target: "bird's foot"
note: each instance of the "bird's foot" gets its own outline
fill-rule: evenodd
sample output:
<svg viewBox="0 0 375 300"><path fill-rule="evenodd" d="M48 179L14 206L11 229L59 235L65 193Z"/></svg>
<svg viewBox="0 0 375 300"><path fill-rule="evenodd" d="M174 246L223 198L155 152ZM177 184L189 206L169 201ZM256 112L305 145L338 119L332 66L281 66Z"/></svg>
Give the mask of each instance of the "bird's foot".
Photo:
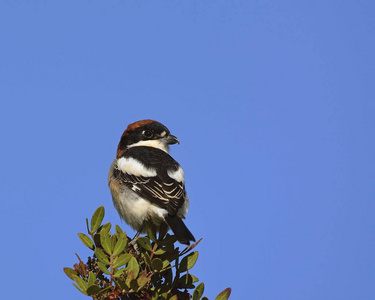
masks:
<svg viewBox="0 0 375 300"><path fill-rule="evenodd" d="M131 240L129 244L130 244L138 256L139 255L141 254L140 249L140 248L137 242L138 236L135 237Z"/></svg>

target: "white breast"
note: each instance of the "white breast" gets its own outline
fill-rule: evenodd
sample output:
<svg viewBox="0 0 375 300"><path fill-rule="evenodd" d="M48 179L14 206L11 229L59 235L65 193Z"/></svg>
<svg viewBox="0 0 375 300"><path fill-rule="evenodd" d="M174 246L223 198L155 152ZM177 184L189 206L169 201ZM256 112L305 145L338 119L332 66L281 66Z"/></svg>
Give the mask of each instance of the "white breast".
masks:
<svg viewBox="0 0 375 300"><path fill-rule="evenodd" d="M133 229L138 230L143 225L144 221L149 219L157 226L164 221L164 217L169 213L165 209L161 208L142 198L129 189L125 188L119 195L117 200L114 199L114 204L120 215Z"/></svg>

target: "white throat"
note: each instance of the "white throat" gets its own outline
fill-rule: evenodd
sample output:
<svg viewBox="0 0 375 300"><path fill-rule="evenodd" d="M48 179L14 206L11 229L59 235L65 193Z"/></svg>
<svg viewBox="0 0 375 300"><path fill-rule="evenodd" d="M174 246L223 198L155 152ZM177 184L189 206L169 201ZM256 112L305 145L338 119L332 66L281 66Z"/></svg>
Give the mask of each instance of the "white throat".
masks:
<svg viewBox="0 0 375 300"><path fill-rule="evenodd" d="M169 153L169 146L165 143L164 143L159 140L148 140L146 141L140 141L129 146L127 147L129 148L139 146L146 146L150 147L157 148L167 153Z"/></svg>

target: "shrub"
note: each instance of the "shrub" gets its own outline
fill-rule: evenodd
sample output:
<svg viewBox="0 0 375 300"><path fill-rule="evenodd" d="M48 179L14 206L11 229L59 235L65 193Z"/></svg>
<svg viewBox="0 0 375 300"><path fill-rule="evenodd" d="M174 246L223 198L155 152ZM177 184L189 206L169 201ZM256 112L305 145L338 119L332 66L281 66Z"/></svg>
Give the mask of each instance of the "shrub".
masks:
<svg viewBox="0 0 375 300"><path fill-rule="evenodd" d="M96 210L91 219L90 225L86 218L87 234L79 233L79 238L93 253L85 264L77 254L78 262L71 268L64 268L65 274L74 281L73 285L82 293L98 300L130 299L165 300L186 300L191 299L195 300L204 299L209 300L203 296L204 290L204 282L198 283L198 278L191 274L190 270L195 264L198 258L198 251L191 251L199 244L201 240L181 250L175 246L176 240L175 236L167 233L168 227L162 226L157 234L155 227L151 223L146 224L147 236L139 237L133 242L117 224L115 228L115 233L111 233L111 223L102 224L105 212L103 205ZM227 300L232 290L227 288L218 295L214 300Z"/></svg>

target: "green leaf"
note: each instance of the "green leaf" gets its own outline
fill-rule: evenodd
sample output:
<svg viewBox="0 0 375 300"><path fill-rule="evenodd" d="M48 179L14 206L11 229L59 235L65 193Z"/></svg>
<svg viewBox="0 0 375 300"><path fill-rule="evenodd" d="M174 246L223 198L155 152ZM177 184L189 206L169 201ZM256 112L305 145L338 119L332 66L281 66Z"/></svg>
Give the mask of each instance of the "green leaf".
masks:
<svg viewBox="0 0 375 300"><path fill-rule="evenodd" d="M204 284L202 281L196 288L193 293L193 295L192 300L198 300L203 296L204 290Z"/></svg>
<svg viewBox="0 0 375 300"><path fill-rule="evenodd" d="M108 232L110 231L112 224L110 223L106 223L102 225L98 230L99 233L100 231L100 233L105 231Z"/></svg>
<svg viewBox="0 0 375 300"><path fill-rule="evenodd" d="M90 287L88 287L86 292L88 296L90 296L98 294L98 293L101 289L98 285L94 284L90 285L88 286Z"/></svg>
<svg viewBox="0 0 375 300"><path fill-rule="evenodd" d="M113 254L114 256L118 256L121 252L123 252L126 247L128 242L128 238L127 238L126 234L122 233L118 233L118 239L116 245L114 247Z"/></svg>
<svg viewBox="0 0 375 300"><path fill-rule="evenodd" d="M122 269L116 269L114 270L114 274L113 274L115 278L119 277L123 274L124 274L126 270L125 268L120 268Z"/></svg>
<svg viewBox="0 0 375 300"><path fill-rule="evenodd" d="M168 260L164 260L163 263L163 269L168 267L170 265L170 261Z"/></svg>
<svg viewBox="0 0 375 300"><path fill-rule="evenodd" d="M91 271L89 271L88 281L87 282L89 286L93 284L94 284L95 280L96 282L96 277L94 273Z"/></svg>
<svg viewBox="0 0 375 300"><path fill-rule="evenodd" d="M180 288L184 288L191 289L195 287L193 284L193 279L191 275L190 274L186 274L179 278L178 283L178 287Z"/></svg>
<svg viewBox="0 0 375 300"><path fill-rule="evenodd" d="M173 261L177 259L179 257L179 253L178 249L175 249L166 253L160 257L163 261L163 266L164 268Z"/></svg>
<svg viewBox="0 0 375 300"><path fill-rule="evenodd" d="M161 255L167 252L166 251L166 250L162 248L160 248L153 253L156 255Z"/></svg>
<svg viewBox="0 0 375 300"><path fill-rule="evenodd" d="M162 293L159 295L159 299L162 300L167 300L169 295L170 295L171 291L165 292L163 292L163 293L159 291L159 293Z"/></svg>
<svg viewBox="0 0 375 300"><path fill-rule="evenodd" d="M161 271L163 267L163 263L161 259L157 258L156 258L152 260L152 269L156 271L157 272Z"/></svg>
<svg viewBox="0 0 375 300"><path fill-rule="evenodd" d="M118 236L123 233L123 231L116 223L115 228L116 233Z"/></svg>
<svg viewBox="0 0 375 300"><path fill-rule="evenodd" d="M137 261L135 257L131 257L130 261L128 263L127 268L130 272L133 271L134 271L134 278L138 278L137 277L139 273L139 266Z"/></svg>
<svg viewBox="0 0 375 300"><path fill-rule="evenodd" d="M154 291L151 297L152 297L151 300L160 300L159 295L157 291Z"/></svg>
<svg viewBox="0 0 375 300"><path fill-rule="evenodd" d="M139 287L137 280L134 279L130 281L130 286L132 290L137 291Z"/></svg>
<svg viewBox="0 0 375 300"><path fill-rule="evenodd" d="M171 269L169 269L164 272L163 273L164 279L165 277L164 285L168 285L171 286L173 282L173 273Z"/></svg>
<svg viewBox="0 0 375 300"><path fill-rule="evenodd" d="M143 271L140 275L137 280L138 286L139 286L138 291L140 290L150 281L151 277L152 276L147 276L147 272L145 271Z"/></svg>
<svg viewBox="0 0 375 300"><path fill-rule="evenodd" d="M170 299L169 297L169 300L178 300L178 296L177 295L173 295Z"/></svg>
<svg viewBox="0 0 375 300"><path fill-rule="evenodd" d="M129 287L130 287L130 285L131 281L135 279L134 272L134 270L131 270L127 275L125 281L125 285Z"/></svg>
<svg viewBox="0 0 375 300"><path fill-rule="evenodd" d="M86 295L87 295L87 293L74 283L73 282L73 286L77 288L80 292Z"/></svg>
<svg viewBox="0 0 375 300"><path fill-rule="evenodd" d="M174 244L177 240L177 238L173 235L171 235L167 234L165 238L163 240L159 241L158 240L158 245L165 245Z"/></svg>
<svg viewBox="0 0 375 300"><path fill-rule="evenodd" d="M91 231L90 233L92 234L97 231L101 224L104 217L105 211L103 206L100 206L94 213L91 219Z"/></svg>
<svg viewBox="0 0 375 300"><path fill-rule="evenodd" d="M94 250L94 244L90 237L89 237L86 235L82 233L78 233L78 235L80 239L83 243L86 246L92 250Z"/></svg>
<svg viewBox="0 0 375 300"><path fill-rule="evenodd" d="M180 269L179 269L181 273L186 271L192 268L195 264L198 258L198 253L199 252L195 251L186 256L182 259L180 265Z"/></svg>
<svg viewBox="0 0 375 300"><path fill-rule="evenodd" d="M202 297L202 299L200 300L210 300L206 297Z"/></svg>
<svg viewBox="0 0 375 300"><path fill-rule="evenodd" d="M229 297L231 293L231 288L228 288L219 293L217 297L216 296L215 300L227 300Z"/></svg>
<svg viewBox="0 0 375 300"><path fill-rule="evenodd" d="M112 254L112 247L111 249L112 244L111 243L111 239L109 231L104 230L104 231L102 230L100 234L100 240L101 244L104 249L108 254Z"/></svg>
<svg viewBox="0 0 375 300"><path fill-rule="evenodd" d="M100 238L100 233L95 233L93 237L94 242L96 247L101 247Z"/></svg>
<svg viewBox="0 0 375 300"><path fill-rule="evenodd" d="M83 292L84 293L86 294L87 287L87 283L81 278L77 276L74 276L74 279L73 279L78 286Z"/></svg>
<svg viewBox="0 0 375 300"><path fill-rule="evenodd" d="M152 251L152 246L151 246L149 238L145 237L138 237L136 241L143 249L150 251Z"/></svg>
<svg viewBox="0 0 375 300"><path fill-rule="evenodd" d="M115 246L117 242L117 236L115 233L113 236L112 234L111 241L111 248L113 252Z"/></svg>
<svg viewBox="0 0 375 300"><path fill-rule="evenodd" d="M129 289L129 285L128 287L125 283L125 281L124 281L119 278L115 278L115 280L114 280L117 286L122 290L128 291Z"/></svg>
<svg viewBox="0 0 375 300"><path fill-rule="evenodd" d="M63 268L63 270L68 277L73 280L74 280L74 276L77 276L77 272L73 269L68 267L64 267L66 268Z"/></svg>
<svg viewBox="0 0 375 300"><path fill-rule="evenodd" d="M105 294L111 291L112 291L113 287L111 286L109 286L105 288L100 290L100 292L96 295L99 296L103 295Z"/></svg>
<svg viewBox="0 0 375 300"><path fill-rule="evenodd" d="M98 258L99 262L100 262L106 265L109 265L110 263L108 256L103 252L104 251L98 248L96 248L95 251L95 256Z"/></svg>
<svg viewBox="0 0 375 300"><path fill-rule="evenodd" d="M110 275L110 272L104 264L100 262L98 262L98 266L101 271L105 274Z"/></svg>
<svg viewBox="0 0 375 300"><path fill-rule="evenodd" d="M147 266L151 268L152 267L151 262L151 260L149 254L146 252L143 253L143 254L145 261L147 265Z"/></svg>
<svg viewBox="0 0 375 300"><path fill-rule="evenodd" d="M156 227L153 223L149 222L147 222L146 225L147 236L154 242L156 242Z"/></svg>
<svg viewBox="0 0 375 300"><path fill-rule="evenodd" d="M118 268L126 264L133 258L135 259L131 254L127 253L125 254L123 254L116 258L114 261L113 267L116 268Z"/></svg>

